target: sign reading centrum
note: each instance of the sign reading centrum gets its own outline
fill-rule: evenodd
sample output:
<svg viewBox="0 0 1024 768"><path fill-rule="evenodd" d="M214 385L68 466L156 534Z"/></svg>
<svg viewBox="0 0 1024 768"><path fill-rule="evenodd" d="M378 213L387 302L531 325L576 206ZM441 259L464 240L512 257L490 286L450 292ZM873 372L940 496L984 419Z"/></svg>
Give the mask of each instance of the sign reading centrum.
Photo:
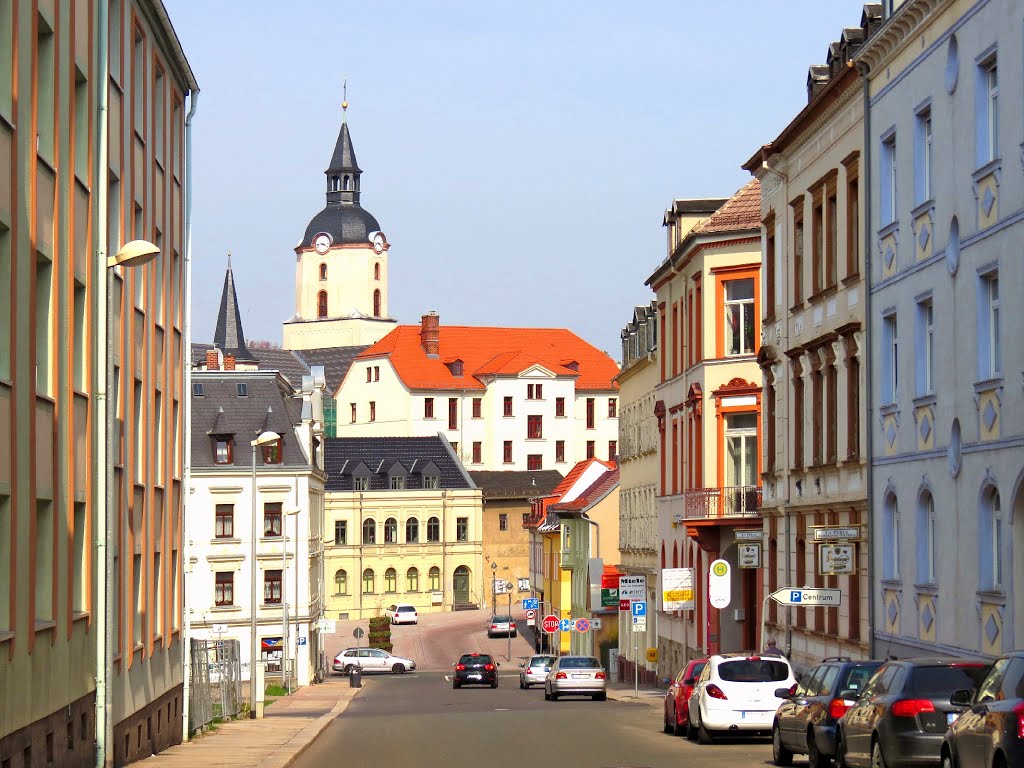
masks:
<svg viewBox="0 0 1024 768"><path fill-rule="evenodd" d="M771 594L771 598L784 605L815 606L840 606L842 591L838 589L816 588L783 588Z"/></svg>

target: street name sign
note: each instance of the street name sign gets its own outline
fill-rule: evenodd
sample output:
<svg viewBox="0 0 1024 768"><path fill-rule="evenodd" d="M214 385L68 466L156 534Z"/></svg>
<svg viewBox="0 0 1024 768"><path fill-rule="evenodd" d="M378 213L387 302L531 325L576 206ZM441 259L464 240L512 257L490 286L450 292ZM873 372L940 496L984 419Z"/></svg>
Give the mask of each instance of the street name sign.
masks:
<svg viewBox="0 0 1024 768"><path fill-rule="evenodd" d="M822 606L839 606L841 602L841 590L824 588L783 588L771 594L772 599L781 604L811 607Z"/></svg>
<svg viewBox="0 0 1024 768"><path fill-rule="evenodd" d="M734 538L738 541L762 541L764 537L764 532L760 529L747 529L745 530L739 530L735 531Z"/></svg>

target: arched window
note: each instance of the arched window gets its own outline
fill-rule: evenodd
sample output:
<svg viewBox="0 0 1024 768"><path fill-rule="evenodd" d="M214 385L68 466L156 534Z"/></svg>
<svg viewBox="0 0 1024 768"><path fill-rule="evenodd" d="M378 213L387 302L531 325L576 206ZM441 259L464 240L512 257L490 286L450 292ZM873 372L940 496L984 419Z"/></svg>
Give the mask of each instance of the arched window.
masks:
<svg viewBox="0 0 1024 768"><path fill-rule="evenodd" d="M440 541L440 528L439 519L436 517L432 517L428 519L427 528L427 542L435 543Z"/></svg>
<svg viewBox="0 0 1024 768"><path fill-rule="evenodd" d="M441 587L440 580L440 569L435 566L430 568L428 576L431 591L440 591Z"/></svg>
<svg viewBox="0 0 1024 768"><path fill-rule="evenodd" d="M327 318L328 314L328 305L327 292L322 290L318 292L317 305L318 318L321 319Z"/></svg>
<svg viewBox="0 0 1024 768"><path fill-rule="evenodd" d="M373 570L368 568L363 573L363 594L372 594L375 590L375 575Z"/></svg>
<svg viewBox="0 0 1024 768"><path fill-rule="evenodd" d="M389 593L397 592L397 574L395 568L388 568L385 573L385 591Z"/></svg>
<svg viewBox="0 0 1024 768"><path fill-rule="evenodd" d="M381 294L380 290L375 290L373 296L373 313L374 317L381 317Z"/></svg>
<svg viewBox="0 0 1024 768"><path fill-rule="evenodd" d="M374 263L374 280L380 280L380 275L381 271L380 267L380 263Z"/></svg>
<svg viewBox="0 0 1024 768"><path fill-rule="evenodd" d="M393 544L398 543L397 526L397 520L394 518L389 518L385 521L384 528L384 539L385 543Z"/></svg>
<svg viewBox="0 0 1024 768"><path fill-rule="evenodd" d="M376 531L375 521L371 519L366 519L362 525L362 544L376 544L375 529Z"/></svg>
<svg viewBox="0 0 1024 768"><path fill-rule="evenodd" d="M979 532L979 562L981 570L980 579L982 589L997 590L1003 588L1003 531L1000 496L995 486L989 486L982 494L979 520L981 528Z"/></svg>
<svg viewBox="0 0 1024 768"><path fill-rule="evenodd" d="M336 595L340 595L347 594L347 574L345 570L340 569L334 574L335 592Z"/></svg>
<svg viewBox="0 0 1024 768"><path fill-rule="evenodd" d="M896 580L900 578L899 565L900 537L900 525L898 505L895 494L890 492L885 499L883 507L883 531L882 574L885 579Z"/></svg>
<svg viewBox="0 0 1024 768"><path fill-rule="evenodd" d="M327 267L326 263L321 263L319 266L319 280L324 281L327 279Z"/></svg>
<svg viewBox="0 0 1024 768"><path fill-rule="evenodd" d="M350 176L345 174L343 182L343 188L346 192L350 190Z"/></svg>
<svg viewBox="0 0 1024 768"><path fill-rule="evenodd" d="M410 518L406 524L406 543L419 543L419 524L417 518Z"/></svg>
<svg viewBox="0 0 1024 768"><path fill-rule="evenodd" d="M918 504L917 539L917 553L918 557L917 578L917 583L930 584L935 583L936 577L935 571L936 563L936 525L934 500L930 491L926 489L921 492Z"/></svg>
<svg viewBox="0 0 1024 768"><path fill-rule="evenodd" d="M407 591L412 592L419 592L419 576L418 569L414 567L408 569L407 574Z"/></svg>

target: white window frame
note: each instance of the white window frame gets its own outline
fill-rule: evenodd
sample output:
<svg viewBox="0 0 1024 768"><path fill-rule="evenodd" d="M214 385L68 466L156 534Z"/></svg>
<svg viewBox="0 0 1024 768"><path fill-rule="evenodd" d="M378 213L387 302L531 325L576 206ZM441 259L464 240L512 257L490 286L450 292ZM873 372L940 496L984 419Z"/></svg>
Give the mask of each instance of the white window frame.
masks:
<svg viewBox="0 0 1024 768"><path fill-rule="evenodd" d="M723 341L724 355L729 356L750 355L756 352L757 339L752 337L750 350L744 347L744 326L748 312L753 322L756 336L755 300L756 286L752 292L750 298L730 299L730 287L749 280L753 287L755 284L754 277L723 281L724 306L723 313L723 328L728 330L730 310L732 306L739 306L739 315L738 326L734 332L739 342L739 352L731 352L731 346L728 339Z"/></svg>
<svg viewBox="0 0 1024 768"><path fill-rule="evenodd" d="M999 285L999 273L997 265L980 268L979 273L977 326L978 367L979 379L984 380L998 378L1001 374L1001 339Z"/></svg>
<svg viewBox="0 0 1024 768"><path fill-rule="evenodd" d="M899 384L898 368L899 356L898 352L899 346L897 314L895 310L883 315L883 378L882 405L897 403L899 392L898 388Z"/></svg>
<svg viewBox="0 0 1024 768"><path fill-rule="evenodd" d="M881 175L880 182L881 186L880 225L884 227L897 221L897 155L896 132L892 130L884 135L881 140Z"/></svg>
<svg viewBox="0 0 1024 768"><path fill-rule="evenodd" d="M979 168L999 158L999 87L997 50L994 46L976 58L977 68L975 106L977 164Z"/></svg>
<svg viewBox="0 0 1024 768"><path fill-rule="evenodd" d="M932 295L918 298L917 307L917 316L916 343L917 347L923 354L915 355L916 391L917 396L929 395L934 393L934 308Z"/></svg>
<svg viewBox="0 0 1024 768"><path fill-rule="evenodd" d="M933 124L930 102L918 108L916 114L914 158L915 164L914 184L915 188L915 203L919 205L932 199L933 155Z"/></svg>

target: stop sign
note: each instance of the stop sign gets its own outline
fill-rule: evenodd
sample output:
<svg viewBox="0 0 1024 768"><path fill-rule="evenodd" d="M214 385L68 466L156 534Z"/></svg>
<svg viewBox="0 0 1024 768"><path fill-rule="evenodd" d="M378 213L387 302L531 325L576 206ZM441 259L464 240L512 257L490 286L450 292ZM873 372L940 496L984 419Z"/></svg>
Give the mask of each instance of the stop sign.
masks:
<svg viewBox="0 0 1024 768"><path fill-rule="evenodd" d="M557 616L553 615L548 615L543 618L541 626L543 631L547 633L553 633L557 631L559 627L559 620Z"/></svg>

